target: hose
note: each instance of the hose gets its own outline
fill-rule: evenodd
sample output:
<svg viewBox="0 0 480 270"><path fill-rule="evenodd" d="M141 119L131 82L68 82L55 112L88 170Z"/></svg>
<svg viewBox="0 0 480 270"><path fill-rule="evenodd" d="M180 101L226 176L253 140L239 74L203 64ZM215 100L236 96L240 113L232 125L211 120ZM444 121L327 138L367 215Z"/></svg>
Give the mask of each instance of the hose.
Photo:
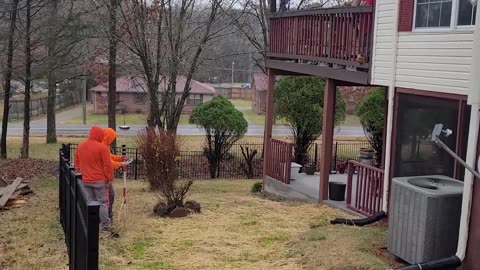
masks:
<svg viewBox="0 0 480 270"><path fill-rule="evenodd" d="M381 211L377 214L366 218L360 219L354 219L338 218L334 218L336 219L330 221L331 224L343 224L353 226L363 226L371 224L381 220L382 219L386 217L386 213L383 211Z"/></svg>
<svg viewBox="0 0 480 270"><path fill-rule="evenodd" d="M398 268L395 269L398 270L426 270L433 269L437 270L444 269L455 269L460 266L462 262L461 261L457 256L452 256L450 257L444 258L423 263L419 264L406 266Z"/></svg>

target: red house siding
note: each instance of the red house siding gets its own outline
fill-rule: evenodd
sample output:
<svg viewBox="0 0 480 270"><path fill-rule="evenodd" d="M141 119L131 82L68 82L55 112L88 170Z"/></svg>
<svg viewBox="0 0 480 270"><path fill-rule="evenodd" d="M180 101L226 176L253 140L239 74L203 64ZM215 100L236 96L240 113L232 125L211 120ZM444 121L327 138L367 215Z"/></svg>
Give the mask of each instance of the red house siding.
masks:
<svg viewBox="0 0 480 270"><path fill-rule="evenodd" d="M400 0L399 13L398 31L411 31L413 26L413 22L414 4L415 0Z"/></svg>
<svg viewBox="0 0 480 270"><path fill-rule="evenodd" d="M117 110L121 112L130 113L144 113L148 111L148 100L145 94L139 93L117 93L118 101ZM99 114L106 114L108 111L108 101L107 96L102 96L102 93L96 92L93 96L92 102L94 103L94 113ZM195 105L188 98L185 103L183 108L182 113L191 113ZM143 102L139 102L142 100L136 98L136 95L143 95ZM201 102L205 101L203 93L201 96Z"/></svg>

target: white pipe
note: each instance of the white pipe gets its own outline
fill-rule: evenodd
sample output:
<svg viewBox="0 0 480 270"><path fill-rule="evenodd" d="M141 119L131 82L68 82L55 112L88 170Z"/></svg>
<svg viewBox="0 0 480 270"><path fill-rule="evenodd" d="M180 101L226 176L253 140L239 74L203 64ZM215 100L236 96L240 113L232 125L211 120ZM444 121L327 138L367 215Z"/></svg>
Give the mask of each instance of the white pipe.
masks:
<svg viewBox="0 0 480 270"><path fill-rule="evenodd" d="M468 165L475 167L475 160L477 153L477 147L480 117L479 113L480 109L480 78L478 75L480 71L480 22L480 12L477 12L476 17L476 23L475 27L472 57L472 64L470 78L470 86L468 99L468 103L472 105L469 129L469 135L468 140L466 161ZM462 200L462 209L460 221L459 236L456 256L463 261L465 257L467 247L469 231L469 225L471 209L471 204L473 192L473 185L474 177L471 172L465 169L464 188Z"/></svg>
<svg viewBox="0 0 480 270"><path fill-rule="evenodd" d="M463 195L462 200L462 207L460 221L459 236L456 255L462 262L465 257L466 250L468 238L469 224L470 215L471 209L471 203L473 191L472 187L473 187L474 176L469 170L465 170L464 185ZM476 152L477 146L476 148L477 143L479 128L480 114L479 116L480 105L477 104L472 105L468 139L466 163L471 166L475 167Z"/></svg>
<svg viewBox="0 0 480 270"><path fill-rule="evenodd" d="M390 165L391 159L392 132L393 126L394 102L396 75L397 56L398 40L399 2L399 0L395 0L394 3L395 8L394 11L394 20L392 42L392 62L391 75L390 82L388 88L388 100L387 123L386 130L383 132L387 132L386 141L384 171L383 188L382 209L386 214L388 211L388 201ZM379 1L375 1L377 6L376 9L378 9Z"/></svg>

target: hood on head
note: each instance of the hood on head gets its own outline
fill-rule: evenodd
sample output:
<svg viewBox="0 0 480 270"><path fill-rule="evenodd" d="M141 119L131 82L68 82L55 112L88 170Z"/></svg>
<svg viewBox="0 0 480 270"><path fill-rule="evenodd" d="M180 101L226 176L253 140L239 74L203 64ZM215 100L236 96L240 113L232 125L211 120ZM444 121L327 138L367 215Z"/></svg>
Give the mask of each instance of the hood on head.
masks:
<svg viewBox="0 0 480 270"><path fill-rule="evenodd" d="M103 129L97 126L92 126L90 131L89 138L90 139L100 142L102 142L104 137L104 133Z"/></svg>
<svg viewBox="0 0 480 270"><path fill-rule="evenodd" d="M106 128L102 131L104 131L103 144L104 144L108 146L115 140L116 136L116 131L111 128Z"/></svg>

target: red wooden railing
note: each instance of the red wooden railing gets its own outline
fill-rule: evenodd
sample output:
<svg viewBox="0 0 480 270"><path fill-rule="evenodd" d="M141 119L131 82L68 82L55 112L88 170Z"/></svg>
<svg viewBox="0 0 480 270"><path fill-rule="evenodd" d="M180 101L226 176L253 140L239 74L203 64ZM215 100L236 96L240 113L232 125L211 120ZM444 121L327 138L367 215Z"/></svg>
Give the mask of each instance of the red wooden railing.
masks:
<svg viewBox="0 0 480 270"><path fill-rule="evenodd" d="M268 162L267 168L267 176L268 176L284 183L289 184L290 182L291 170L292 148L293 148L291 143L273 139L270 140L271 157L264 162Z"/></svg>
<svg viewBox="0 0 480 270"><path fill-rule="evenodd" d="M269 56L272 57L307 60L357 67L368 68L369 58L372 46L373 24L373 6L360 6L356 7L326 8L278 13L270 16L270 39Z"/></svg>
<svg viewBox="0 0 480 270"><path fill-rule="evenodd" d="M365 215L372 215L376 214L382 210L383 186L383 181L384 171L378 168L355 161L349 161L348 168L346 203L348 208ZM354 174L356 170L358 172Z"/></svg>

